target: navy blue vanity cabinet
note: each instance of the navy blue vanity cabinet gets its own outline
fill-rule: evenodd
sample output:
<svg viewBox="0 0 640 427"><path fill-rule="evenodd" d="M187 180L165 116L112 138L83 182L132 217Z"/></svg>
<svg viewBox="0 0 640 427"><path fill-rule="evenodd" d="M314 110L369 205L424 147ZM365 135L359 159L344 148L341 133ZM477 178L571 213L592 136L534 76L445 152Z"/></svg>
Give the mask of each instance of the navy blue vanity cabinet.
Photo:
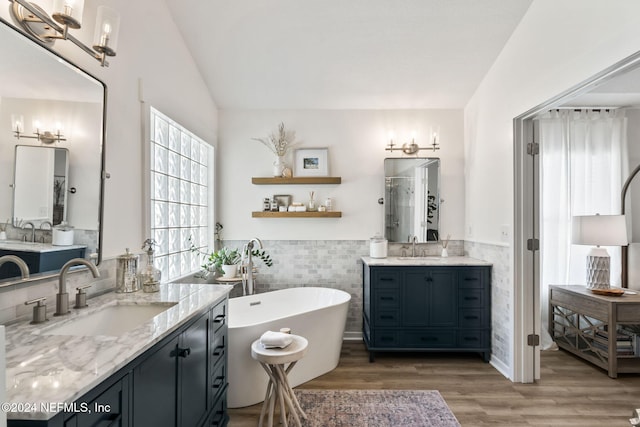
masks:
<svg viewBox="0 0 640 427"><path fill-rule="evenodd" d="M114 374L76 401L76 405L88 405L92 409L97 405L110 410L96 411L89 413L60 413L49 420L8 420L8 427L96 427L100 426L139 427L224 427L228 422L226 393L228 388L227 377L227 297L223 300L172 332Z"/></svg>
<svg viewBox="0 0 640 427"><path fill-rule="evenodd" d="M64 249L64 247L60 247L60 250L42 252L30 251L21 251L0 249L0 256L9 255L15 255L22 259L27 265L31 274L58 270L68 261L75 258L85 258L86 247L76 247L68 249ZM0 268L0 279L15 277L21 277L21 272L16 264L12 263L5 263Z"/></svg>
<svg viewBox="0 0 640 427"><path fill-rule="evenodd" d="M489 360L491 343L490 338L490 266L370 266L365 263L363 273L363 336L372 362L376 351L471 351L481 353L485 361Z"/></svg>

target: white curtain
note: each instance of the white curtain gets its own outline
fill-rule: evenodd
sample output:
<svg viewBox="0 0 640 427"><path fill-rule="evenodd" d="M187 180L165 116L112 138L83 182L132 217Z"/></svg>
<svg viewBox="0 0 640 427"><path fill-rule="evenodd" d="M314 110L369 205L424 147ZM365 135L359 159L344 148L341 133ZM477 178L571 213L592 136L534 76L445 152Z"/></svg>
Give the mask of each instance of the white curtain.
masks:
<svg viewBox="0 0 640 427"><path fill-rule="evenodd" d="M541 157L540 169L541 185L540 200L541 212L541 303L543 328L542 349L555 347L547 332L548 310L548 286L552 284L584 284L586 280L586 256L591 247L571 245L571 216L601 214L621 214L620 193L628 171L626 132L627 122L623 110L603 111L584 110L580 111L562 110L546 113L539 118ZM619 247L607 247L611 260L611 286L620 286L621 268L621 251Z"/></svg>

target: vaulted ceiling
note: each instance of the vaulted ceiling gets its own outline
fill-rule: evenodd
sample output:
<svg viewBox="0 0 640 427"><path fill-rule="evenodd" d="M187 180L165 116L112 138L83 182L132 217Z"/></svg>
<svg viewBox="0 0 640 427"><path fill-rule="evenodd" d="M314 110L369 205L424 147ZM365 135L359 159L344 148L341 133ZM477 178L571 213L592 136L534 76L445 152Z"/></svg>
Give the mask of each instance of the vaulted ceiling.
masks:
<svg viewBox="0 0 640 427"><path fill-rule="evenodd" d="M530 0L187 0L166 0L173 17L219 108L224 109L391 109L417 108L463 108L495 60L530 5Z"/></svg>

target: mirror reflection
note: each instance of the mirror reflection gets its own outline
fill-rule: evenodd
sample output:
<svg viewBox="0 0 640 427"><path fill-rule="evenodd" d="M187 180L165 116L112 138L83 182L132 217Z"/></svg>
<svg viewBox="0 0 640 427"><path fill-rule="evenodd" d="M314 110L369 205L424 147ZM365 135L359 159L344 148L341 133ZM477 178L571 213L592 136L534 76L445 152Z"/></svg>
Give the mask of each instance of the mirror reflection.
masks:
<svg viewBox="0 0 640 427"><path fill-rule="evenodd" d="M40 273L54 273L60 268L55 264L45 258L78 248L87 257L96 252L100 260L100 244L103 159L103 138L105 87L100 81L21 34L4 21L0 21L0 55L11 60L0 62L0 75L4 83L0 88L0 253L25 257L34 256L42 258L41 265L48 266ZM73 240L64 239L64 245L54 244L51 227L64 222L73 232ZM13 276L0 266L0 286L11 281Z"/></svg>
<svg viewBox="0 0 640 427"><path fill-rule="evenodd" d="M440 199L439 190L440 158L414 158L388 158L384 160L385 184L385 237L390 242L410 242L415 238L417 242L439 241L439 215Z"/></svg>

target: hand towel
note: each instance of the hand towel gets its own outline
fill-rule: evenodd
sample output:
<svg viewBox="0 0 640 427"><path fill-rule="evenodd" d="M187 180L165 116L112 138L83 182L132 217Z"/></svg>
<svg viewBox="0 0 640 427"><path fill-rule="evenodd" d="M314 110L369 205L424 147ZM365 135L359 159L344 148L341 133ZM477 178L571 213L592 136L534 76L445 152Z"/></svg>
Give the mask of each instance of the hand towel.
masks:
<svg viewBox="0 0 640 427"><path fill-rule="evenodd" d="M260 341L264 348L284 348L288 346L293 340L290 334L282 333L281 332L267 331L261 336Z"/></svg>

